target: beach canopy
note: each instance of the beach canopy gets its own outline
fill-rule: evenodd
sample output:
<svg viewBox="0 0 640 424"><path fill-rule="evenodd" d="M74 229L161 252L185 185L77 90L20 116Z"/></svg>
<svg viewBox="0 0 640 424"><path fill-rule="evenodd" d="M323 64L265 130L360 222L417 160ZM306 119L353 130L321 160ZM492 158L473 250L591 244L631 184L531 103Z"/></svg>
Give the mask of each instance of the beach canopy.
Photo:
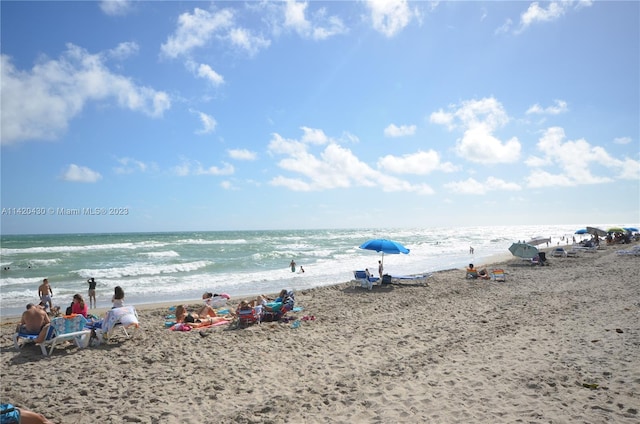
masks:
<svg viewBox="0 0 640 424"><path fill-rule="evenodd" d="M595 227L586 227L586 229L589 234L598 236L603 237L607 235L607 232L599 228Z"/></svg>
<svg viewBox="0 0 640 424"><path fill-rule="evenodd" d="M551 238L535 237L530 240L525 242L527 244L531 244L529 245L535 246L551 242Z"/></svg>
<svg viewBox="0 0 640 424"><path fill-rule="evenodd" d="M539 252L537 248L531 244L521 243L514 243L509 247L509 251L511 252L513 256L519 257L525 259L531 259L537 256Z"/></svg>
<svg viewBox="0 0 640 424"><path fill-rule="evenodd" d="M626 232L623 228L617 227L612 227L607 230L607 233L624 233Z"/></svg>
<svg viewBox="0 0 640 424"><path fill-rule="evenodd" d="M583 234L587 234L588 232L586 228L582 228L584 229L579 229L574 233L577 234L581 235Z"/></svg>
<svg viewBox="0 0 640 424"><path fill-rule="evenodd" d="M371 250L378 252L382 252L382 261L383 261L385 253L390 254L407 254L411 251L405 247L401 244L392 240L382 239L371 239L359 246L360 249Z"/></svg>

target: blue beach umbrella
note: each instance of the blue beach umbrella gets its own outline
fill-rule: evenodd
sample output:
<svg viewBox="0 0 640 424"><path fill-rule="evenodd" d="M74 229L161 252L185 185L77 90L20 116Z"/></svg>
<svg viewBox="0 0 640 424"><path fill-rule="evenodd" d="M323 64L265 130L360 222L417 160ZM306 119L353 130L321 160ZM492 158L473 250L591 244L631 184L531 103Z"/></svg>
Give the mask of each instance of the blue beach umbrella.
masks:
<svg viewBox="0 0 640 424"><path fill-rule="evenodd" d="M632 227L623 227L624 230L631 232L639 232L638 228Z"/></svg>
<svg viewBox="0 0 640 424"><path fill-rule="evenodd" d="M401 244L397 242L391 240L383 239L370 239L358 247L366 250L372 250L378 252L382 252L382 263L383 261L385 253L390 254L407 254L411 251L405 247Z"/></svg>
<svg viewBox="0 0 640 424"><path fill-rule="evenodd" d="M588 233L587 229L583 228L584 229L580 229L575 232L575 234L580 234L578 235L586 234Z"/></svg>

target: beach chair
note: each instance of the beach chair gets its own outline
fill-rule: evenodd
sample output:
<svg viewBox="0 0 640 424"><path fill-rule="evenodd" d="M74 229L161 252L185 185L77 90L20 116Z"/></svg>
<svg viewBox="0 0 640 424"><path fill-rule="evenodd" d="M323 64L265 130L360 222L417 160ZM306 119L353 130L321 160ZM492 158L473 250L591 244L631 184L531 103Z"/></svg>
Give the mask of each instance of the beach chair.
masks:
<svg viewBox="0 0 640 424"><path fill-rule="evenodd" d="M420 275L404 276L396 276L390 275L390 280L409 281L425 281L433 275L432 273L429 273Z"/></svg>
<svg viewBox="0 0 640 424"><path fill-rule="evenodd" d="M117 328L121 328L126 338L130 338L139 328L139 324L137 312L134 306L126 306L118 308L114 308L108 311L104 319L98 323L94 325L94 329L99 342L101 343L105 340L109 340L114 334Z"/></svg>
<svg viewBox="0 0 640 424"><path fill-rule="evenodd" d="M478 273L476 272L471 272L467 271L466 274L465 278L468 279L477 279L478 277Z"/></svg>
<svg viewBox="0 0 640 424"><path fill-rule="evenodd" d="M282 319L289 311L293 310L295 303L295 297L293 291L288 291L287 294L279 306L277 303L267 303L267 308L264 308L261 319L262 322L269 321L278 321Z"/></svg>
<svg viewBox="0 0 640 424"><path fill-rule="evenodd" d="M357 285L363 288L372 289L374 283L377 283L380 279L377 277L372 277L374 276L368 277L365 270L357 270L353 271L354 279Z"/></svg>
<svg viewBox="0 0 640 424"><path fill-rule="evenodd" d="M506 281L506 277L505 273L503 269L494 269L490 274L491 279L495 281L504 282Z"/></svg>
<svg viewBox="0 0 640 424"><path fill-rule="evenodd" d="M251 324L260 324L262 318L263 312L263 308L261 304L257 306L244 309L238 309L236 317L236 327L241 328Z"/></svg>
<svg viewBox="0 0 640 424"><path fill-rule="evenodd" d="M50 355L55 347L65 342L72 341L80 348L88 347L91 334L91 330L86 328L87 320L81 315L73 315L71 316L56 317L51 321L47 335L44 342L40 343L39 346L44 356ZM20 333L16 333L13 338L16 349L20 349L20 338L28 342L35 342L36 336ZM47 347L50 350L47 352Z"/></svg>
<svg viewBox="0 0 640 424"><path fill-rule="evenodd" d="M567 253L564 248L560 247L556 247L551 253L551 256L554 257L567 257Z"/></svg>

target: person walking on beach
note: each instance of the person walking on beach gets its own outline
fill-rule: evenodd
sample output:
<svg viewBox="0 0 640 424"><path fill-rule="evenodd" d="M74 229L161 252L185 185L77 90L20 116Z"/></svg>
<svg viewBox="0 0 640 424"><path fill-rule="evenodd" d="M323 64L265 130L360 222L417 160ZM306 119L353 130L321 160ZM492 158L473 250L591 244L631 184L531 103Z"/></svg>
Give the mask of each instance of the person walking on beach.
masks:
<svg viewBox="0 0 640 424"><path fill-rule="evenodd" d="M38 295L40 299L42 304L46 310L48 303L49 309L51 312L53 309L52 297L53 295L52 289L46 277L41 284L38 289Z"/></svg>
<svg viewBox="0 0 640 424"><path fill-rule="evenodd" d="M92 308L96 308L97 307L96 302L96 296L95 292L96 288L96 284L97 284L93 276L86 281L89 285L88 294L90 307Z"/></svg>
<svg viewBox="0 0 640 424"><path fill-rule="evenodd" d="M291 272L295 272L296 268L296 264L294 260L292 260L290 264Z"/></svg>
<svg viewBox="0 0 640 424"><path fill-rule="evenodd" d="M381 260L377 261L379 262L378 271L380 279L382 279L383 275L383 271L384 271L382 262Z"/></svg>

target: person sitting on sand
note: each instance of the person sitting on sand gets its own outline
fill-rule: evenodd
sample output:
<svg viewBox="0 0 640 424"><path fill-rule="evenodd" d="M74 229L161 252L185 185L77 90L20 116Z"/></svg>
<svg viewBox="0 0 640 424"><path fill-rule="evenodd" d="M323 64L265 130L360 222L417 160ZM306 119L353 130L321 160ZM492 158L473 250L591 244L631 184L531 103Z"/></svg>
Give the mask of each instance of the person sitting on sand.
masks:
<svg viewBox="0 0 640 424"><path fill-rule="evenodd" d="M207 315L202 315L195 313L189 313L184 305L180 305L176 307L175 315L176 317L176 323L182 323L188 325L193 328L212 325L219 322L229 320L230 318L216 316L215 311L206 305L200 311L204 310Z"/></svg>
<svg viewBox="0 0 640 424"><path fill-rule="evenodd" d="M478 272L476 268L475 269L474 264L470 263L466 270L466 278L469 279L474 279L478 278Z"/></svg>
<svg viewBox="0 0 640 424"><path fill-rule="evenodd" d="M50 324L50 318L43 307L29 303L26 305L26 309L22 315L21 320L16 329L16 332L33 335L38 335L35 341L36 343L40 343L44 341Z"/></svg>
<svg viewBox="0 0 640 424"><path fill-rule="evenodd" d="M87 316L88 311L88 307L84 301L83 297L79 294L75 294L73 297L72 305L71 306L71 310L72 314L79 314L86 318Z"/></svg>
<svg viewBox="0 0 640 424"><path fill-rule="evenodd" d="M490 279L490 276L486 268L484 268L479 271L478 272L478 278L486 280Z"/></svg>

